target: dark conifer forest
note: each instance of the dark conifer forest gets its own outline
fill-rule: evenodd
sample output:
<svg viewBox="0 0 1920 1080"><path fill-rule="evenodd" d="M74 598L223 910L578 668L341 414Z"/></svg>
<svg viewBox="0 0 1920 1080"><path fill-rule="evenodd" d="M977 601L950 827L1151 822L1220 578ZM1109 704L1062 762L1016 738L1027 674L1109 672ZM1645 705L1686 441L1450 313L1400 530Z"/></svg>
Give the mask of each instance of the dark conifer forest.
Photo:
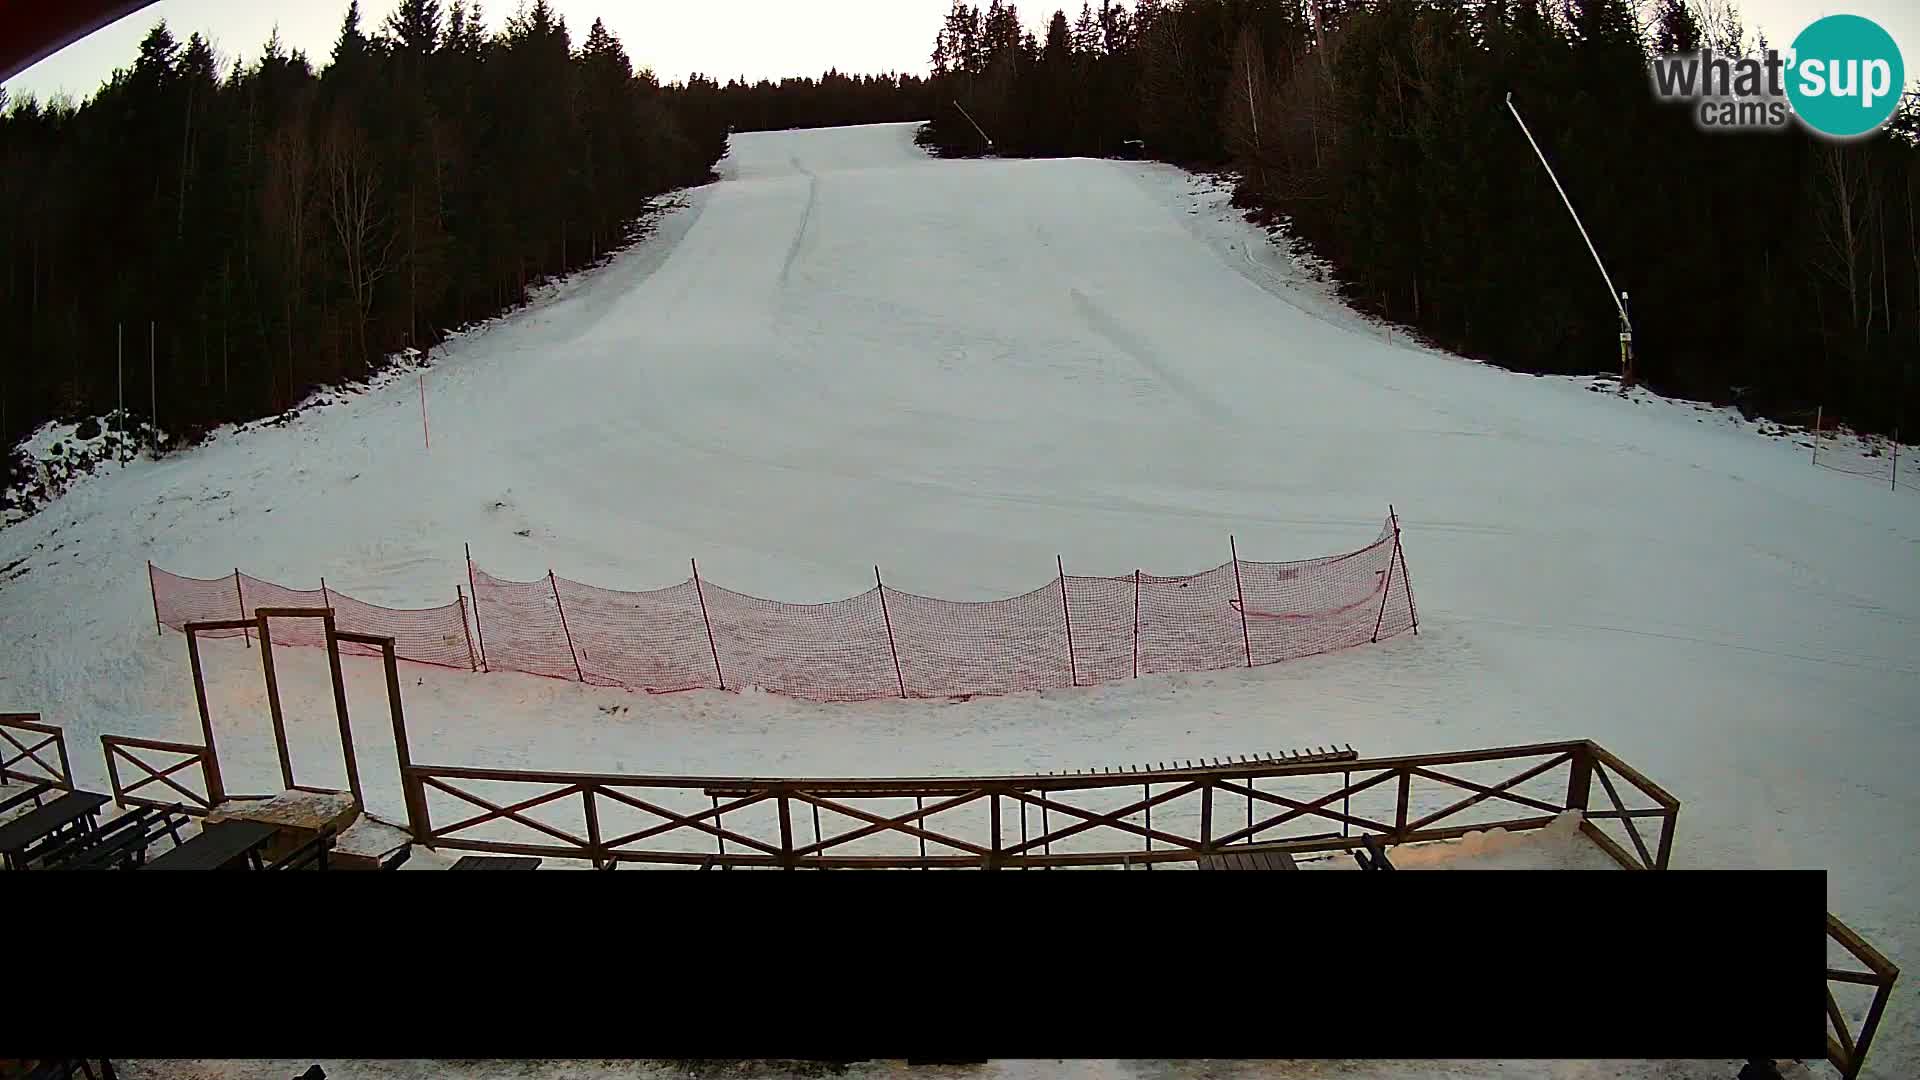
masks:
<svg viewBox="0 0 1920 1080"><path fill-rule="evenodd" d="M1135 146L1148 157L1238 174L1237 203L1268 220L1280 215L1334 269L1350 300L1449 349L1525 372L1574 373L1618 370L1618 316L1588 250L1504 102L1510 91L1558 172L1620 289L1630 293L1638 379L1661 392L1732 404L1782 420L1811 422L1817 406L1866 430L1920 429L1920 157L1914 149L1920 118L1911 95L1888 130L1859 141L1832 144L1800 131L1703 134L1685 106L1659 103L1650 90L1649 56L1708 47L1736 54L1759 44L1728 2L1604 0L1139 0L1131 9L1105 0L1053 15L1035 35L1010 1L956 5L936 33L931 57L936 110L925 140L945 154L983 153L983 131L999 155L1111 155Z"/></svg>
<svg viewBox="0 0 1920 1080"><path fill-rule="evenodd" d="M579 35L540 0L487 33L479 0L405 0L377 26L350 3L328 56L312 58L270 39L251 58L218 58L203 37L154 26L135 57L85 102L0 101L0 446L10 446L47 419L110 414L124 394L129 425L143 428L151 410L174 444L222 423L279 414L316 387L363 377L403 348L430 349L449 330L516 306L539 280L587 265L625 242L655 195L709 179L731 125L739 129L904 120L928 115L920 78L839 75L747 85L698 76L663 87L598 20Z"/></svg>
<svg viewBox="0 0 1920 1080"><path fill-rule="evenodd" d="M271 39L249 57L217 57L203 37L155 26L133 59L85 102L0 102L0 447L51 418L153 410L174 443L217 424L281 413L315 387L363 377L402 348L429 349L450 330L514 307L539 280L590 264L629 240L654 196L709 179L730 131L929 119L921 140L942 155L1009 155L1141 156L1237 175L1237 202L1263 221L1281 220L1333 268L1352 302L1450 349L1525 372L1613 371L1618 318L1583 243L1503 102L1513 93L1632 305L1639 378L1656 389L1798 421L1818 406L1865 429L1920 428L1920 164L1912 99L1888 132L1840 145L1799 132L1711 136L1650 93L1647 58L1657 52L1754 44L1725 4L1707 16L1677 0L1139 0L1131 8L1105 0L1030 26L1012 3L957 4L932 36L931 75L842 75L749 84L702 77L662 86L599 21L579 35L539 0L488 32L477 0L406 0L377 26L350 3L328 56L312 58Z"/></svg>

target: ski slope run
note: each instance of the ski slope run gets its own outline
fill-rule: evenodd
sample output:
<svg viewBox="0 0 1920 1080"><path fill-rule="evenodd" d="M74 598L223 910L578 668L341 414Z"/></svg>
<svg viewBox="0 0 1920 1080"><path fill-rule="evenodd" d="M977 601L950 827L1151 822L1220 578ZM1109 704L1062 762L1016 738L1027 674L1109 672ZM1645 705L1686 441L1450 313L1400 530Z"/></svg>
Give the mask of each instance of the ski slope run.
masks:
<svg viewBox="0 0 1920 1080"><path fill-rule="evenodd" d="M92 479L1 537L0 706L39 711L68 731L79 779L104 784L97 732L197 738L182 640L153 630L144 561L202 577L233 570L399 606L447 602L465 575L462 542L493 572L643 589L684 579L693 555L704 577L759 596L818 602L866 590L878 562L892 588L962 600L1008 596L1052 575L1057 552L1071 574L1179 573L1223 562L1230 531L1250 559L1344 551L1373 539L1389 501L1402 516L1422 635L1268 668L975 700L826 706L750 693L632 694L525 677L408 669L416 760L728 775L971 772L1148 761L1349 741L1366 753L1401 753L1579 737L1598 739L1683 799L1677 866L1828 868L1832 908L1909 971L1915 969L1920 671L1920 500L1807 465L1805 445L1689 404L1589 392L1589 380L1520 377L1409 345L1331 302L1281 247L1238 219L1217 188L1164 165L1097 161L935 161L913 147L911 125L736 135L719 182L682 195L646 241L518 313L443 346L425 378L433 441L424 449L416 382L398 379L281 427L228 434L197 450ZM207 654L230 790L261 790L277 780L255 653L220 641ZM323 662L289 649L280 665L303 781L338 781ZM1911 1076L1920 1062L1911 978L1882 1026L1869 1075ZM401 816L389 739L362 721L360 764L376 811ZM373 665L349 659L350 694L367 717L380 716Z"/></svg>

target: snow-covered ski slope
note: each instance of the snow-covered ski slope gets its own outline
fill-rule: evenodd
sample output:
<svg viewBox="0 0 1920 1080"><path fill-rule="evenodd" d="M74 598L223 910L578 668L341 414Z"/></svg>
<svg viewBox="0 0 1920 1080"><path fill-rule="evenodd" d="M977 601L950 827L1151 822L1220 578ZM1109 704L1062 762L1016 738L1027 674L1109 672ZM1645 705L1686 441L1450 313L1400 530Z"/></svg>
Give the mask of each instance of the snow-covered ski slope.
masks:
<svg viewBox="0 0 1920 1080"><path fill-rule="evenodd" d="M423 450L418 386L409 377L301 418L93 479L1 537L0 601L0 707L41 711L68 730L80 779L105 783L96 732L196 737L182 641L153 631L144 560L187 574L248 573L394 605L445 603L464 577L461 543L495 573L640 588L683 580L692 555L708 580L784 601L830 600L868 588L877 562L894 588L956 599L1003 597L1046 582L1059 552L1074 573L1186 572L1224 561L1230 531L1250 559L1344 551L1372 539L1390 500L1402 515L1422 635L1275 667L997 699L824 706L754 694L635 695L526 677L408 669L418 760L734 774L948 772L1071 767L1348 742L1371 754L1597 738L1683 799L1678 866L1827 868L1832 908L1911 972L1920 935L1920 780L1920 498L1808 465L1803 440L1769 439L1717 410L1589 392L1587 380L1522 377L1405 344L1336 305L1206 183L1164 165L1097 161L934 161L898 125L735 136L721 182L687 193L648 240L520 313L444 347L426 377L432 444ZM207 649L230 790L262 790L276 781L255 653L223 641ZM302 779L337 782L320 657L282 651ZM401 816L371 663L347 660L374 809ZM1911 1076L1920 1062L1910 978L1872 1053L1875 1076Z"/></svg>

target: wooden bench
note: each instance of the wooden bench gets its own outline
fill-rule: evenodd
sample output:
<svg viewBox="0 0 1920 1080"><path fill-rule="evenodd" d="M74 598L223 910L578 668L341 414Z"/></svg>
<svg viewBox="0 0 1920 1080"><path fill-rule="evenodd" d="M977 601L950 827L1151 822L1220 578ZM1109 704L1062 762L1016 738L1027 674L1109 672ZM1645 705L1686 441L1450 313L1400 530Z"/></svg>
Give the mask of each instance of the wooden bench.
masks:
<svg viewBox="0 0 1920 1080"><path fill-rule="evenodd" d="M1298 867L1291 854L1283 851L1255 851L1225 851L1201 856L1198 866L1200 870L1258 871L1298 871Z"/></svg>
<svg viewBox="0 0 1920 1080"><path fill-rule="evenodd" d="M501 857L465 856L458 860L450 869L456 870L537 870L543 861L539 858L525 857Z"/></svg>
<svg viewBox="0 0 1920 1080"><path fill-rule="evenodd" d="M204 822L199 834L144 866L148 870L184 870L261 869L262 849L274 839L278 831L274 825L242 820Z"/></svg>
<svg viewBox="0 0 1920 1080"><path fill-rule="evenodd" d="M26 868L48 852L64 845L68 840L94 831L101 808L111 800L109 796L93 792L76 791L64 794L41 806L0 825L0 855L8 869L19 870Z"/></svg>
<svg viewBox="0 0 1920 1080"><path fill-rule="evenodd" d="M180 829L188 823L183 807L177 805L165 811L149 807L141 807L89 832L68 836L59 844L35 853L42 868L53 870L95 870L124 869L145 864L147 847L163 833L169 834L178 848L180 841Z"/></svg>

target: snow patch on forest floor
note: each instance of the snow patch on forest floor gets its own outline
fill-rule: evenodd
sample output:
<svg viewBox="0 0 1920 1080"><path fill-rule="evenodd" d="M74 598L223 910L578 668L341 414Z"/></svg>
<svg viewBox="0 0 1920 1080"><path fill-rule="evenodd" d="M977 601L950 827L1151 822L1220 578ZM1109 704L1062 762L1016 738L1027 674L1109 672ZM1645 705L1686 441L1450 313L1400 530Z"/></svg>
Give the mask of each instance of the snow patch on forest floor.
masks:
<svg viewBox="0 0 1920 1080"><path fill-rule="evenodd" d="M587 288L624 254L649 239L665 212L687 207L691 189L680 189L654 197L629 229L623 242L607 250L587 266L528 285L526 300L494 315L443 332L440 343L425 351L407 346L379 360L367 376L313 387L298 403L279 413L213 427L192 444L176 446L168 433L131 409L43 423L11 448L0 478L10 478L0 490L0 529L28 519L98 473L139 460L156 461L255 430L288 426L309 413L336 407L410 379L423 378L435 365L435 353L445 354L505 323L565 300ZM430 416L423 421L430 431Z"/></svg>

